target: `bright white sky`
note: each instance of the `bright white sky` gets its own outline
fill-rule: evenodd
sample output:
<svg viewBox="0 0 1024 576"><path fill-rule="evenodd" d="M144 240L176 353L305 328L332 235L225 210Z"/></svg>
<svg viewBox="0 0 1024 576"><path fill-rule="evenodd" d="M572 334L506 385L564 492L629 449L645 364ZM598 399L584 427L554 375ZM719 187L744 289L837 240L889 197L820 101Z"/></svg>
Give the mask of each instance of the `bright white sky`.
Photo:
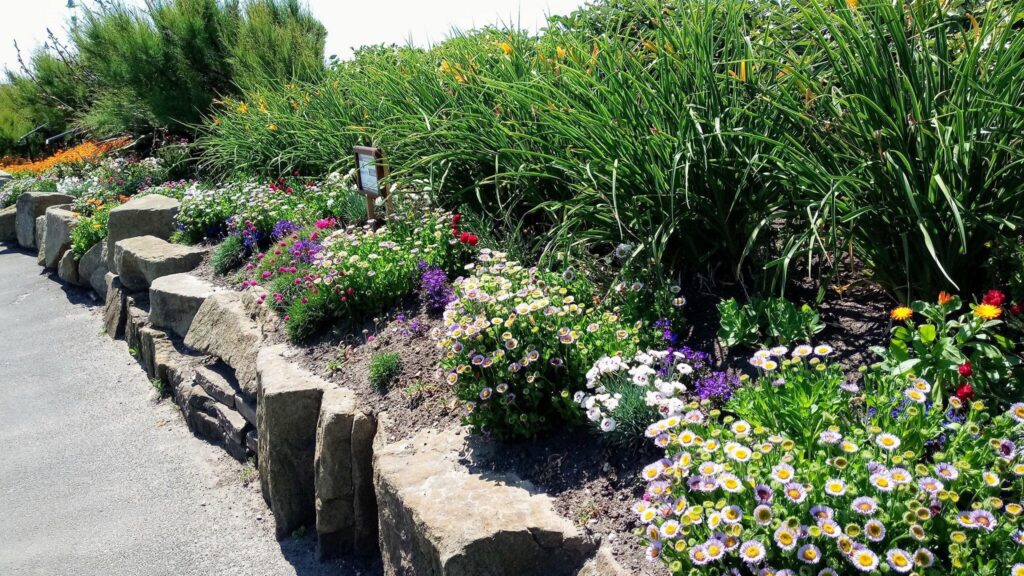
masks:
<svg viewBox="0 0 1024 576"><path fill-rule="evenodd" d="M410 41L421 46L443 40L452 28L468 29L496 22L517 23L523 28L534 30L544 25L547 14L566 14L583 4L583 0L307 0L314 14L328 29L326 55L336 54L343 59L351 56L351 48L370 44L389 43L404 44ZM0 0L0 68L17 69L17 58L13 43L15 39L26 55L46 41L47 26L64 39L67 19L72 12L67 8L68 0ZM130 3L141 5L144 0L126 0ZM84 0L75 0L76 5Z"/></svg>

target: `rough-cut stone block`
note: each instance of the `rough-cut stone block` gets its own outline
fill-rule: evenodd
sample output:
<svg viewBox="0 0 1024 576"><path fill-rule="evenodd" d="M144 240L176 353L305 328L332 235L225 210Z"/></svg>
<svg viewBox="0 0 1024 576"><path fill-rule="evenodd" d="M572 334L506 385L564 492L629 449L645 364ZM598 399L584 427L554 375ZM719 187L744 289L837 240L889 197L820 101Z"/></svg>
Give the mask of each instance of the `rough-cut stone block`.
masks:
<svg viewBox="0 0 1024 576"><path fill-rule="evenodd" d="M58 265L58 275L61 280L69 284L77 286L81 285L78 262L75 260L73 251L67 250L60 259Z"/></svg>
<svg viewBox="0 0 1024 576"><path fill-rule="evenodd" d="M244 437L246 430L247 423L238 412L222 404L218 403L215 407L217 418L225 437L232 440L235 444L244 445Z"/></svg>
<svg viewBox="0 0 1024 576"><path fill-rule="evenodd" d="M237 292L217 292L206 299L193 319L191 326L184 340L186 346L221 359L235 370L235 375L241 389L251 396L256 396L256 360L262 340L262 335L257 325L244 310Z"/></svg>
<svg viewBox="0 0 1024 576"><path fill-rule="evenodd" d="M318 554L323 560L354 552L361 555L374 555L377 551L377 515L372 476L372 446L377 426L373 418L358 408L355 395L347 389L332 388L325 390L319 416L315 457L316 519Z"/></svg>
<svg viewBox="0 0 1024 576"><path fill-rule="evenodd" d="M577 576L629 576L630 573L621 566L611 553L607 545L602 545L594 556L584 564Z"/></svg>
<svg viewBox="0 0 1024 576"><path fill-rule="evenodd" d="M230 374L230 369L222 364L213 367L201 366L196 369L196 383L202 387L209 394L220 402L231 408L235 406L235 396L237 385Z"/></svg>
<svg viewBox="0 0 1024 576"><path fill-rule="evenodd" d="M37 219L45 214L48 207L72 202L73 198L64 194L35 192L26 192L21 195L16 204L16 237L19 244L25 249L38 248L36 241L36 227Z"/></svg>
<svg viewBox="0 0 1024 576"><path fill-rule="evenodd" d="M105 276L107 272L105 252L106 246L106 240L104 239L86 251L78 263L79 269L79 277L83 285L87 285L91 287L101 299L105 299L106 295L106 289Z"/></svg>
<svg viewBox="0 0 1024 576"><path fill-rule="evenodd" d="M6 208L0 210L0 242L6 242L11 243L17 241L17 231L16 227L17 213L17 208L15 204Z"/></svg>
<svg viewBox="0 0 1024 576"><path fill-rule="evenodd" d="M150 378L156 377L156 352L157 348L166 349L165 346L170 346L170 342L165 332L151 327L145 327L140 330L141 337L140 354L140 360L142 365Z"/></svg>
<svg viewBox="0 0 1024 576"><path fill-rule="evenodd" d="M47 209L45 215L46 219L45 236L43 252L44 256L43 266L47 268L56 268L64 253L71 248L71 231L78 218L69 210L56 206Z"/></svg>
<svg viewBox="0 0 1024 576"><path fill-rule="evenodd" d="M46 218L44 214L36 219L35 230L35 245L37 253L37 261L40 265L44 265L45 255L45 232Z"/></svg>
<svg viewBox="0 0 1024 576"><path fill-rule="evenodd" d="M150 312L152 325L169 329L183 338L187 333L195 315L204 301L218 289L212 284L188 273L166 275L153 281L150 287L151 308Z"/></svg>
<svg viewBox="0 0 1024 576"><path fill-rule="evenodd" d="M109 270L116 271L113 248L120 240L141 236L152 236L165 240L169 239L175 230L174 220L180 206L179 201L163 196L154 194L135 198L111 210L108 223L108 243L107 266Z"/></svg>
<svg viewBox="0 0 1024 576"><path fill-rule="evenodd" d="M323 391L328 385L321 378L300 368L285 357L288 349L284 344L261 349L256 360L258 386L257 418L259 443L258 458L262 493L275 516L277 537L282 538L298 527L315 522L315 496L314 463L317 423Z"/></svg>
<svg viewBox="0 0 1024 576"><path fill-rule="evenodd" d="M143 329L149 327L148 315L142 307L146 304L143 295L135 294L137 295L126 295L124 309L125 318L124 339L131 353L142 363L142 352L146 344L143 340Z"/></svg>
<svg viewBox="0 0 1024 576"><path fill-rule="evenodd" d="M257 422L257 413L255 400L247 398L244 393L235 393L234 404L235 408L252 426L256 426Z"/></svg>
<svg viewBox="0 0 1024 576"><path fill-rule="evenodd" d="M205 251L201 249L177 244L173 244L154 236L139 236L120 241L114 244L115 266L123 284L130 290L144 290L149 288L153 281L161 277L193 270L202 262Z"/></svg>
<svg viewBox="0 0 1024 576"><path fill-rule="evenodd" d="M439 432L427 430L410 439L377 448L374 457L375 484L380 514L380 537L385 575L477 576L562 575L576 574L595 548L582 538L572 523L555 512L550 497L536 492L531 485L510 474L475 475L460 463L460 454L466 450L464 432L459 429Z"/></svg>
<svg viewBox="0 0 1024 576"><path fill-rule="evenodd" d="M245 442L247 449L255 455L258 451L258 435L256 429L252 428L246 433Z"/></svg>
<svg viewBox="0 0 1024 576"><path fill-rule="evenodd" d="M104 325L107 335L115 339L123 338L124 334L127 316L127 294L118 277L108 272L105 276L105 288Z"/></svg>

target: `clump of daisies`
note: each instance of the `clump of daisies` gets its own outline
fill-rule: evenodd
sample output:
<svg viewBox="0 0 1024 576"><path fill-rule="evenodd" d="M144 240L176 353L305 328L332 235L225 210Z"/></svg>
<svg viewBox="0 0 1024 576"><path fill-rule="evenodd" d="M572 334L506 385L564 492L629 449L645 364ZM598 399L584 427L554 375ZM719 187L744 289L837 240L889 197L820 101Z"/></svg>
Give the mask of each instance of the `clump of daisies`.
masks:
<svg viewBox="0 0 1024 576"><path fill-rule="evenodd" d="M651 421L659 418L682 415L688 399L694 395L695 384L711 380L724 382L727 394L739 380L730 374L711 370L706 355L685 348L679 349L670 348L666 350L650 350L638 352L627 361L620 356L603 356L587 372L586 391L578 391L573 398L582 408L593 427L612 443L631 447L641 444Z"/></svg>
<svg viewBox="0 0 1024 576"><path fill-rule="evenodd" d="M944 406L929 404L930 383L922 378L863 373L859 383L816 381L810 375L826 373L824 347L817 355L813 347L796 362L790 351L762 355L760 373L748 389L759 390L764 406L737 394L722 410L694 401L679 414L657 419L646 433L665 455L644 468L645 495L634 507L649 559L664 562L673 574L804 574L824 576L843 574L1020 574L1024 548L1024 450L1016 449L1024 439L1024 403L1013 404L1008 410L991 413L983 403L949 398ZM828 423L808 442L801 423L814 427L821 421ZM837 409L828 395L841 398L842 409L824 419L819 412ZM939 451L930 443L939 435L948 437ZM780 412L769 419L766 405Z"/></svg>

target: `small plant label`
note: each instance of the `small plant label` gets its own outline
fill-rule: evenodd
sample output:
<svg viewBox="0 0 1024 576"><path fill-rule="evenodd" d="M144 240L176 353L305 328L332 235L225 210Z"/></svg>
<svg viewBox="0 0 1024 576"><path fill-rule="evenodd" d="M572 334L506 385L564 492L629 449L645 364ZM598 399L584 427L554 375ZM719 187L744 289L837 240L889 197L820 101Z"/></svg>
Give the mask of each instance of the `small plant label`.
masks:
<svg viewBox="0 0 1024 576"><path fill-rule="evenodd" d="M354 152L357 168L357 190L367 198L367 211L369 219L375 219L375 202L378 197L384 198L386 209L390 209L387 186L380 185L387 173L386 167L381 150L375 147L355 146Z"/></svg>

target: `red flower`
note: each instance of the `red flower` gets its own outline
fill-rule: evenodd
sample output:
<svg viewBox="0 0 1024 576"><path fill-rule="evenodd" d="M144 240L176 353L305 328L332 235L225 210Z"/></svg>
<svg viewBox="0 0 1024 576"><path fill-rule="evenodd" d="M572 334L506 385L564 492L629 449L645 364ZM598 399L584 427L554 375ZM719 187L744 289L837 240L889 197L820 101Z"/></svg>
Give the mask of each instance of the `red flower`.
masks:
<svg viewBox="0 0 1024 576"><path fill-rule="evenodd" d="M478 238L476 235L470 234L468 240L467 239L467 244L471 246L476 246L478 242Z"/></svg>
<svg viewBox="0 0 1024 576"><path fill-rule="evenodd" d="M955 393L956 397L962 401L966 401L972 399L974 395L973 389L969 383L964 383L958 387Z"/></svg>
<svg viewBox="0 0 1024 576"><path fill-rule="evenodd" d="M471 236L472 235L467 232L462 232L460 236L459 237L459 241L462 243L466 244L468 243Z"/></svg>
<svg viewBox="0 0 1024 576"><path fill-rule="evenodd" d="M982 300L982 303L998 307L1002 307L1005 302L1006 298L1004 294L997 290L991 290L985 294Z"/></svg>
<svg viewBox="0 0 1024 576"><path fill-rule="evenodd" d="M958 371L961 376L965 378L969 378L973 373L973 368L970 362L965 362L959 366Z"/></svg>
<svg viewBox="0 0 1024 576"><path fill-rule="evenodd" d="M1024 309L1020 304L1013 304L1010 308L1011 313L1015 315L1020 315Z"/></svg>

